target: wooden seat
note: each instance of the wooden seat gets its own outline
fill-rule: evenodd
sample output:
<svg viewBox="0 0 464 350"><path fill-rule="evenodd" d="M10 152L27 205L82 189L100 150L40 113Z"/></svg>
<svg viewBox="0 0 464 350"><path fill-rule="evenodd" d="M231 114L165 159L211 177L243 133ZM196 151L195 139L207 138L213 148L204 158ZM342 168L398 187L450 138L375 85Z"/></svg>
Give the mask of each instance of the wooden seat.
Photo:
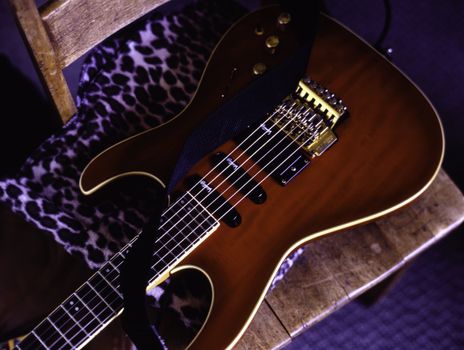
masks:
<svg viewBox="0 0 464 350"><path fill-rule="evenodd" d="M276 288L266 296L250 326L234 349L280 349L305 330L329 315L361 294L403 267L420 253L441 239L464 221L464 196L442 169L429 189L411 205L373 223L308 244L305 252Z"/></svg>
<svg viewBox="0 0 464 350"><path fill-rule="evenodd" d="M277 348L287 343L304 329L313 324L400 268L414 256L446 234L464 219L464 198L443 170L429 189L416 203L389 217L343 234L332 236L310 244L304 254L312 259L301 259L277 288L267 296L251 325L237 346L244 349L261 349ZM122 0L54 0L38 10L33 0L10 0L19 23L23 31L47 89L63 122L67 121L77 110L63 75L62 70L84 54L91 48L124 26L162 4L168 0L135 0L130 2ZM425 212L431 215L423 220L416 214ZM302 288L297 282L302 280L310 281ZM343 246L343 255L338 249ZM330 262L322 265L322 260ZM381 249L387 246L393 249Z"/></svg>
<svg viewBox="0 0 464 350"><path fill-rule="evenodd" d="M64 124L76 111L76 106L62 71L96 45L114 33L167 1L168 0L136 0L132 1L118 0L52 0L38 9L34 0L10 0L15 16L35 62L40 76L51 98L62 121Z"/></svg>

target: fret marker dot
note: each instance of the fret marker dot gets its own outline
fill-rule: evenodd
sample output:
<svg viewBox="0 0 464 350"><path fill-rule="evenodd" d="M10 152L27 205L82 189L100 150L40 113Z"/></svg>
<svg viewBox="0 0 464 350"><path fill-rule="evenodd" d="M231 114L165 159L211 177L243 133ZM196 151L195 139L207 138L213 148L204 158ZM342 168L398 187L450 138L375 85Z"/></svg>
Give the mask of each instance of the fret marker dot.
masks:
<svg viewBox="0 0 464 350"><path fill-rule="evenodd" d="M80 308L76 306L74 309L76 311L80 310L78 309Z"/></svg>
<svg viewBox="0 0 464 350"><path fill-rule="evenodd" d="M74 305L74 301L70 301L70 304L71 306Z"/></svg>

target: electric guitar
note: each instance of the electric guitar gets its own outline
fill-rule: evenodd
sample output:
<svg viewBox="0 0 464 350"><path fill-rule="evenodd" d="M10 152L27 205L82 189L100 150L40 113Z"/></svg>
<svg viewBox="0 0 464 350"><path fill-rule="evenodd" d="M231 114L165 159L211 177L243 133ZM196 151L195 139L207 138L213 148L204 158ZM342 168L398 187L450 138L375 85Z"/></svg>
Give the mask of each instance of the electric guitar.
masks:
<svg viewBox="0 0 464 350"><path fill-rule="evenodd" d="M322 15L318 34L313 46L308 73L312 80L303 79L292 94L281 101L260 120L198 161L173 187L183 193L163 212L158 241L153 249L154 260L149 289L180 270L195 269L204 274L210 282L213 298L207 319L189 349L221 349L233 347L249 325L281 263L292 251L314 239L374 220L408 204L424 192L436 176L442 161L444 149L443 131L437 113L419 89L396 68L354 34L328 17ZM213 52L193 100L176 118L162 126L147 131L116 144L93 159L83 172L80 183L81 190L89 195L125 176L147 176L164 187L168 187L184 144L191 132L211 114L249 84L262 78L296 49L291 17L277 6L271 6L246 16L229 30ZM131 247L132 241L117 254L30 333L15 349L80 349L121 313L122 299L119 283L119 269ZM245 57L230 52L248 52ZM333 93L343 98L342 103Z"/></svg>

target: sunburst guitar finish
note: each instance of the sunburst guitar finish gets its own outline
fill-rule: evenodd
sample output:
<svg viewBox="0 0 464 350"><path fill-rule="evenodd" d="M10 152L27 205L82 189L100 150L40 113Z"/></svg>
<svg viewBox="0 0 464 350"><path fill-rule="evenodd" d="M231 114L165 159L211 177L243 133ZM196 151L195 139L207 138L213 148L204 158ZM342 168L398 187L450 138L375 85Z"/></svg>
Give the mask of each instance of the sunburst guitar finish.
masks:
<svg viewBox="0 0 464 350"><path fill-rule="evenodd" d="M416 199L432 182L441 165L444 149L443 131L437 113L424 95L408 78L361 39L327 16L322 16L318 35L314 44L307 72L310 77L342 98L351 115L336 128L338 142L320 157L313 158L311 165L284 187L269 177L261 184L267 195L267 200L258 206L245 198L236 207L243 220L235 229L223 224L169 271L173 272L187 266L192 266L205 272L213 285L214 297L208 320L189 349L221 349L233 347L248 326L262 301L279 266L292 251L312 240L362 224L392 212ZM236 66L240 73L226 93L237 92L262 72L253 72L254 65L270 57L269 68L283 58L277 54L282 47L292 49L291 33L287 31L289 39L281 38L281 45L274 54L268 52L269 48L261 50L263 38L247 33L257 25L252 17L237 33L240 39L232 38L236 43L248 36L252 38L244 47L249 54L232 56L218 46L207 67L194 99L179 116L165 125L138 135L114 146L95 158L82 174L81 187L84 193L91 194L108 183L129 175L146 175L166 185L185 139L191 130L223 101L217 92L229 84L230 71ZM210 155L194 166L189 174L205 174L211 170ZM269 26L273 26L280 13L278 8L272 8L265 16L270 18ZM236 145L231 141L216 150L228 153ZM179 144L168 148L162 146L170 140L179 140ZM237 61L230 65L230 57Z"/></svg>

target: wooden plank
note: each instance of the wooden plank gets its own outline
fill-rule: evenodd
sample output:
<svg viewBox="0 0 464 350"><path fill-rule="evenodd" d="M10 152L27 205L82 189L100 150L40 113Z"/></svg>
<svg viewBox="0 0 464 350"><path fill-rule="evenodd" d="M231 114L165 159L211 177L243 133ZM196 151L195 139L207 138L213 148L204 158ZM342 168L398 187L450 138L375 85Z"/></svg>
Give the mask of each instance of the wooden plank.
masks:
<svg viewBox="0 0 464 350"><path fill-rule="evenodd" d="M325 265L322 260L316 257L315 250L312 245L308 245L306 251L297 261L285 277L284 281L278 284L273 291L266 296L266 299L272 309L292 337L296 335L313 323L323 318L325 314L330 313L336 309L338 305L347 302L347 296L345 292L338 282L334 279L329 270Z"/></svg>
<svg viewBox="0 0 464 350"><path fill-rule="evenodd" d="M308 244L305 252L277 287L267 295L265 299L278 319L292 338L393 273L418 254L444 236L464 221L464 196L442 169L428 190L411 205L400 210L387 217L370 224ZM248 330L241 341L243 349L255 349L256 338L248 336ZM279 349L283 345L273 341L263 333L259 339L260 344L270 343L269 349ZM262 324L266 323L265 315L259 313L253 321Z"/></svg>
<svg viewBox="0 0 464 350"><path fill-rule="evenodd" d="M404 260L409 260L415 257L422 251L450 232L453 228L457 227L464 219L464 201L463 196L460 191L444 171L441 170L436 179L425 193L416 201L408 207L394 215L384 218L376 222L381 230L395 247L402 252Z"/></svg>
<svg viewBox="0 0 464 350"><path fill-rule="evenodd" d="M233 349L237 350L266 349L278 347L282 347L290 343L291 339L289 335L271 309L266 301L264 301L259 308L256 315L247 330L245 334L236 345Z"/></svg>
<svg viewBox="0 0 464 350"><path fill-rule="evenodd" d="M126 26L150 11L168 1L166 0L135 0L131 1L121 0L56 0L40 9L40 14L49 34L51 41L55 48L58 59L59 65L62 68L66 67L84 54L93 47L120 29Z"/></svg>
<svg viewBox="0 0 464 350"><path fill-rule="evenodd" d="M328 237L315 243L316 256L327 266L331 274L339 283L350 298L354 295L358 295L371 286L374 281L395 266L402 258L397 251L385 237L375 223L372 223L353 230L348 231L341 234Z"/></svg>
<svg viewBox="0 0 464 350"><path fill-rule="evenodd" d="M40 77L54 103L63 122L66 122L76 111L76 107L62 72L60 63L57 59L53 45L50 41L47 33L39 14L34 0L9 0L15 16L29 49L33 56Z"/></svg>
<svg viewBox="0 0 464 350"><path fill-rule="evenodd" d="M443 169L438 175L437 180L433 183L431 187L424 195L423 201L416 202L418 206L422 205L427 207L427 211L432 219L427 221L427 226L434 235L436 239L438 239L445 235L450 231L458 226L463 222L464 202L462 193L449 177Z"/></svg>

